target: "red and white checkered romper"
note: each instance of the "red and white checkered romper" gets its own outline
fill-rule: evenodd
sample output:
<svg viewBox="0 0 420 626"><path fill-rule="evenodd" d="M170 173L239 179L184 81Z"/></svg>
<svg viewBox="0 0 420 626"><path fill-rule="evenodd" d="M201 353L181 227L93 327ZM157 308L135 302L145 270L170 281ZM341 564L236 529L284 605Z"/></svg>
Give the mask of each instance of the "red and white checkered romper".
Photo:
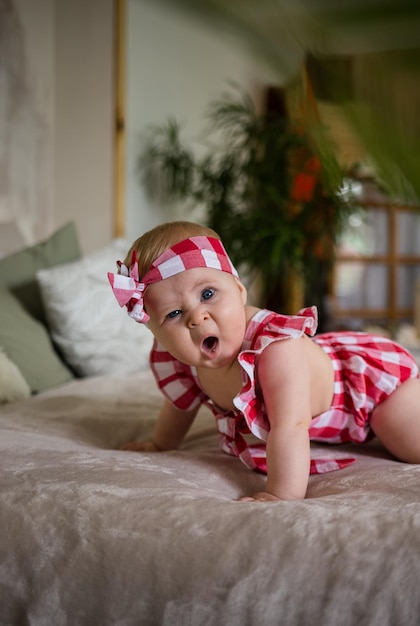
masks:
<svg viewBox="0 0 420 626"><path fill-rule="evenodd" d="M248 325L243 344L238 360L242 368L243 388L234 400L236 411L222 412L201 389L196 369L175 360L156 340L151 353L151 366L159 387L165 396L178 408L184 410L192 409L201 404L208 406L215 416L221 447L225 452L238 457L250 468L266 472L265 443L250 443L248 435L252 434L260 441L265 442L270 428L264 404L256 394L255 359L271 342L315 334L317 323L316 307L304 309L295 316L280 315L264 309L257 312ZM335 374L334 393L331 408L313 419L309 432L311 440L330 443L363 442L373 435L369 426L369 418L375 406L382 402L404 381L418 376L418 368L413 357L402 347L387 338L360 333L346 332L321 333L313 338L331 358ZM342 468L353 462L353 458L340 458L336 450L319 459L313 449L311 463L311 473L322 473Z"/></svg>

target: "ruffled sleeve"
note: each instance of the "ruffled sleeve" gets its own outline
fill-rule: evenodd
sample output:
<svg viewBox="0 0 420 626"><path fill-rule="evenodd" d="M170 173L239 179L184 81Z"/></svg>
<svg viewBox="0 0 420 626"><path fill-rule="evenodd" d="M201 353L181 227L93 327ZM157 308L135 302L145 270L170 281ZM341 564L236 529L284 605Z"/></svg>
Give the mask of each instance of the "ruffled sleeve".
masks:
<svg viewBox="0 0 420 626"><path fill-rule="evenodd" d="M269 424L263 404L256 394L255 361L258 355L269 345L273 342L292 338L298 338L306 334L312 337L316 332L318 320L316 307L312 307L301 310L296 316L283 315L264 310L260 310L253 318L248 326L243 349L239 355L238 359L243 371L244 384L241 391L234 400L235 407L243 414L250 430L258 438L266 441L269 430Z"/></svg>
<svg viewBox="0 0 420 626"><path fill-rule="evenodd" d="M263 310L256 314L251 321L247 331L246 339L249 337L250 344L250 348L255 351L260 352L273 341L286 338L298 338L305 334L310 336L314 336L316 332L318 324L318 319L317 308L314 306L303 309L296 315L284 315Z"/></svg>

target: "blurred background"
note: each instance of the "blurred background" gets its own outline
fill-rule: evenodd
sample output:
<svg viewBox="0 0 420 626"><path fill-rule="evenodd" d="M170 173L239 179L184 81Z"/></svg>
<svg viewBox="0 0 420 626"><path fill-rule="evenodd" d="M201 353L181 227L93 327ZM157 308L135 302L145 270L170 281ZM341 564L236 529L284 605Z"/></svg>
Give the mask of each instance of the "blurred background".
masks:
<svg viewBox="0 0 420 626"><path fill-rule="evenodd" d="M295 294L288 292L285 307L297 307L310 294L319 296L325 327L365 328L372 325L392 334L404 333L405 342L417 343L416 292L420 270L419 170L420 110L419 52L420 12L416 2L375 1L269 1L107 0L0 0L0 252L1 256L46 237L67 221L75 221L85 254L98 249L119 235L131 240L159 222L182 218L208 222L208 202L192 202L192 197L154 193L147 184L148 168L139 171L139 160L145 149L150 126L161 126L170 118L177 121L184 145L196 162L213 154L217 147L233 141L225 129L209 130L209 105L231 91L232 83L251 98L257 119L269 113L269 92L280 94L283 105L270 110L287 123L298 123L311 140L310 148L319 160L330 197L340 190L343 207L345 223L331 233L332 241L322 244L318 260L326 271L321 283L301 282L299 262L294 269ZM278 215L277 226L302 244L302 232L314 224L325 230L330 219L323 203L311 204L313 197L295 198L292 211L289 196L279 202L287 216L268 204L263 217ZM293 174L286 170L291 184L309 160L306 156ZM240 220L233 207L233 223ZM305 215L305 225L294 217ZM279 249L280 236L272 243Z"/></svg>

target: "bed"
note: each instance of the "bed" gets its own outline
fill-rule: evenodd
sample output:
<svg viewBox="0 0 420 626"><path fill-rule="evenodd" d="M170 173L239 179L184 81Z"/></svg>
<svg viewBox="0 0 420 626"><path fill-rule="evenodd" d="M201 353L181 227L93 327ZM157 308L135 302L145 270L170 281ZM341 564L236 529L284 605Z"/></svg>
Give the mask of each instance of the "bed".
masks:
<svg viewBox="0 0 420 626"><path fill-rule="evenodd" d="M22 385L0 405L0 624L42 626L134 626L141 625L194 626L256 626L321 624L325 626L388 625L418 626L420 619L420 468L395 461L376 439L362 446L313 446L313 454L352 456L357 460L345 469L311 477L306 500L274 503L237 502L237 497L261 489L265 478L220 451L212 415L203 408L180 450L164 453L140 453L118 451L120 442L150 435L161 399L147 366L148 336L138 335L142 359L130 373L117 361L116 370L74 375L76 356L60 340L59 329L51 327L54 314L48 312L48 330L62 347L56 354L69 373L35 393L30 384ZM44 271L58 277L86 261L74 260ZM85 357L90 370L101 369ZM108 354L100 367L113 361Z"/></svg>

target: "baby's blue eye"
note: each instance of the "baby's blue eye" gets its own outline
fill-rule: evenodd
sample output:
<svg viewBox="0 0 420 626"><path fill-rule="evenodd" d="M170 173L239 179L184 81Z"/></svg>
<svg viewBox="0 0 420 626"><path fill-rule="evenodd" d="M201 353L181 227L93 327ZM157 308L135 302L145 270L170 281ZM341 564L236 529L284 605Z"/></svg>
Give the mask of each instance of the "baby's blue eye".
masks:
<svg viewBox="0 0 420 626"><path fill-rule="evenodd" d="M203 300L207 300L211 298L214 294L215 293L214 289L206 288L202 293L202 298Z"/></svg>
<svg viewBox="0 0 420 626"><path fill-rule="evenodd" d="M178 309L171 312L166 315L167 318L172 319L176 317L181 314L181 310Z"/></svg>

